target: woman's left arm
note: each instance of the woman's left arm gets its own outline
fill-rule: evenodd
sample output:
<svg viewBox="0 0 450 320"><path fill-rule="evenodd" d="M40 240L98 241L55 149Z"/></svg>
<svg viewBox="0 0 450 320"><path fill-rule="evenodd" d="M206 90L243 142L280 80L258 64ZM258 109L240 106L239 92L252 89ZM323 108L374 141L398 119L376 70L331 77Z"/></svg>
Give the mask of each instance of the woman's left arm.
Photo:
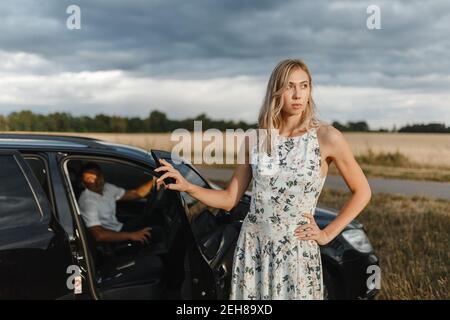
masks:
<svg viewBox="0 0 450 320"><path fill-rule="evenodd" d="M335 238L352 220L356 218L367 205L371 198L371 190L368 181L356 160L349 145L340 131L329 125L326 135L327 144L329 145L330 155L329 155L341 174L352 194L350 200L346 202L335 219L328 226L323 229L329 242Z"/></svg>
<svg viewBox="0 0 450 320"><path fill-rule="evenodd" d="M300 239L307 240L315 240L321 245L327 244L335 238L352 220L356 218L367 205L371 198L371 190L368 182L362 170L353 155L351 148L340 131L331 126L327 126L324 133L321 136L322 143L327 145L328 155L332 160L341 174L352 194L351 198L344 205L335 219L328 225L323 230L319 230L314 220L314 217L310 214L305 215L311 220L309 224L304 225L296 230L296 234Z"/></svg>

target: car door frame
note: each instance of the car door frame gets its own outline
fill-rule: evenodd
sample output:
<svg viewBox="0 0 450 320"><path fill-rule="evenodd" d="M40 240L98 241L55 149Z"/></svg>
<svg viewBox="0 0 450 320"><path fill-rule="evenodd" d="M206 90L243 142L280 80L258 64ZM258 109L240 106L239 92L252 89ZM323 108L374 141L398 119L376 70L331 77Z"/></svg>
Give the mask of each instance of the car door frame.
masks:
<svg viewBox="0 0 450 320"><path fill-rule="evenodd" d="M68 164L70 160L82 160L97 161L95 160L111 163L116 163L124 165L136 167L137 169L145 171L153 176L151 163L147 163L134 159L128 157L124 157L116 154L95 153L91 154L85 153L65 153L59 155L58 160L59 165L58 166L63 177L63 181L66 189L70 194L68 196L69 204L78 234L78 238L80 243L80 260L84 262L82 270L83 274L88 282L90 292L93 299L100 299L100 296L94 275L96 270L92 256L89 250L88 242L85 227L84 229L79 206L76 200L74 191L69 177Z"/></svg>

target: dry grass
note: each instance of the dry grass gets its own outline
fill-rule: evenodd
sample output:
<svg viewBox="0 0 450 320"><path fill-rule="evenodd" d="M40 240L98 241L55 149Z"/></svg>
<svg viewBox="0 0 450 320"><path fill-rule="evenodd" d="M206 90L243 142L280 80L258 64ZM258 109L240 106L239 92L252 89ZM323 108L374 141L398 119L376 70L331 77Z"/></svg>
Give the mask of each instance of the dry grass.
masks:
<svg viewBox="0 0 450 320"><path fill-rule="evenodd" d="M434 199L417 196L406 196L377 193L372 195L372 200L359 216L357 220L363 223L377 256L380 260L381 275L381 290L377 298L393 300L436 299L450 299L449 285L450 263L450 201ZM349 193L324 187L319 198L318 205L333 208L338 211L349 199ZM213 181L222 187L226 187L226 182L220 181Z"/></svg>
<svg viewBox="0 0 450 320"><path fill-rule="evenodd" d="M446 182L450 181L450 134L393 133L346 133L344 135L363 170L368 177L378 177ZM52 134L72 135L95 138L116 143L126 144L147 150L153 149L171 150L179 141L171 141L171 135L167 133L155 134L156 133L142 134L92 133L67 133L47 133ZM329 170L329 174L338 174L337 169L332 165ZM212 165L216 167L234 167L231 165ZM209 145L206 141L203 146Z"/></svg>
<svg viewBox="0 0 450 320"><path fill-rule="evenodd" d="M423 181L448 182L450 181L450 169L446 168L428 168L420 166L414 167L392 167L380 165L370 164L359 163L364 173L368 177L373 177L393 179L403 179ZM337 169L333 163L329 168L328 174L333 175L341 175Z"/></svg>
<svg viewBox="0 0 450 320"><path fill-rule="evenodd" d="M389 153L394 154L398 152L405 156L411 162L428 166L433 166L437 167L442 166L450 167L450 134L397 133L359 133L345 132L344 135L356 156L369 154L370 150L374 154ZM128 134L106 133L57 133L43 132L49 134L75 135L102 139L108 141L127 144L145 149L158 148L169 150L177 143L170 140L170 133Z"/></svg>
<svg viewBox="0 0 450 320"><path fill-rule="evenodd" d="M405 156L411 162L430 167L445 167L450 168L450 134L434 134L412 133L344 133L345 138L349 143L355 155L367 154L371 149L374 154L387 153L396 153L397 151Z"/></svg>
<svg viewBox="0 0 450 320"><path fill-rule="evenodd" d="M363 223L380 261L382 276L381 292L378 298L383 299L450 299L449 288L450 283L448 277L450 270L450 201L438 200L415 196L411 197L378 193L372 195L371 202L357 219ZM341 208L349 197L348 193L341 191L324 188L319 200L319 206L324 205L335 208Z"/></svg>

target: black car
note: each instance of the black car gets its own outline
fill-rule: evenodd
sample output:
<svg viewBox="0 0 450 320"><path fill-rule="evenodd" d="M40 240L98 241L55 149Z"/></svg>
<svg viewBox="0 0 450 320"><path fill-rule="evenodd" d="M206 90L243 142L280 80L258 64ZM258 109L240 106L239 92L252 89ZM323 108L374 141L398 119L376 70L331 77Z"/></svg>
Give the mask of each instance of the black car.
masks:
<svg viewBox="0 0 450 320"><path fill-rule="evenodd" d="M127 189L136 187L154 176L155 163L149 153L141 149L86 138L48 135L0 134L0 299L228 299L233 255L242 222L249 208L250 194L246 193L237 206L229 212L205 206L185 193L162 189L151 193L146 199L117 202L117 216L122 223L140 214L146 215L153 225L161 229L162 238L145 246L134 243L107 244L95 242L84 224L77 201L84 187L80 180L81 167L87 162L96 162L101 168L107 181ZM373 298L379 290L368 285L371 267L378 267L378 260L361 224L354 221L328 245L321 247L326 297L344 299ZM207 188L218 188L200 175L191 164L176 164L167 151L156 151L157 156L168 160L191 182ZM315 216L321 229L334 219L336 212L317 207Z"/></svg>

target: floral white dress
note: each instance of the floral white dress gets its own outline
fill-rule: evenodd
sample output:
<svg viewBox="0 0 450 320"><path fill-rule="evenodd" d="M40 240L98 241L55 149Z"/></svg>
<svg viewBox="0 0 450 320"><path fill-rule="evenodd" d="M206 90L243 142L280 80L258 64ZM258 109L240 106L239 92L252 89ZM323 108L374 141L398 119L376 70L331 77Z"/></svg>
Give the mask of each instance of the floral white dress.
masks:
<svg viewBox="0 0 450 320"><path fill-rule="evenodd" d="M322 267L319 247L315 240L299 240L294 235L294 230L299 226L310 221L301 214L307 212L314 214L317 201L323 187L326 177L321 177L321 157L316 128L311 128L304 135L293 137L277 136L274 145L276 152L272 157L256 152L256 146L251 149L253 181L252 197L249 212L244 220L235 251L232 273L232 279L230 299L323 299Z"/></svg>

